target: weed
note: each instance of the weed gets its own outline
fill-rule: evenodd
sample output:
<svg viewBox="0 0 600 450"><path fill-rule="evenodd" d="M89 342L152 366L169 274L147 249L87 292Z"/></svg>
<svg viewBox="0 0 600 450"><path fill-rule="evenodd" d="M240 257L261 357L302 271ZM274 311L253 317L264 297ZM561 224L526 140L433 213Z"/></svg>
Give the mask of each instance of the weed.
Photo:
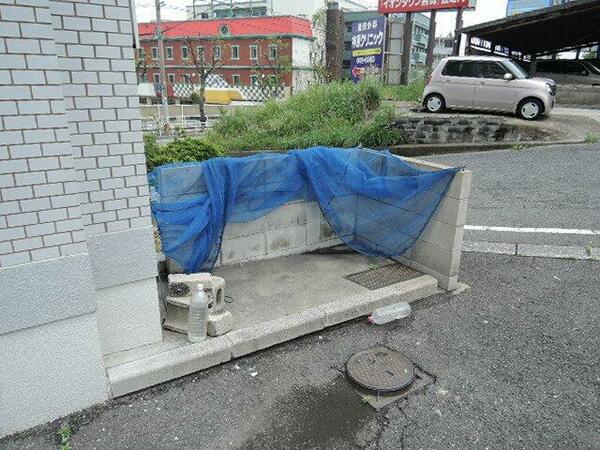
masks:
<svg viewBox="0 0 600 450"><path fill-rule="evenodd" d="M70 440L73 434L73 430L71 426L67 423L61 426L57 432L57 434L60 440L60 445L61 450L71 450L72 448L70 444Z"/></svg>
<svg viewBox="0 0 600 450"><path fill-rule="evenodd" d="M525 144L521 143L514 143L513 145L512 143L511 149L514 150L518 151L527 149L529 147Z"/></svg>
<svg viewBox="0 0 600 450"><path fill-rule="evenodd" d="M202 161L216 156L220 156L224 153L213 145L201 139L187 137L179 139L164 145L158 143L155 135L147 133L144 137L147 166L148 171L152 171L156 167L169 163L198 161Z"/></svg>
<svg viewBox="0 0 600 450"><path fill-rule="evenodd" d="M589 144L595 144L600 143L600 134L589 132L585 137L585 142Z"/></svg>
<svg viewBox="0 0 600 450"><path fill-rule="evenodd" d="M404 143L402 132L393 126L394 115L392 107L382 105L382 88L378 83L364 82L356 84L348 82L336 82L327 84L318 84L284 101L271 100L261 107L240 109L222 115L216 122L212 130L207 133L206 140L217 145L227 151L255 151L296 149L320 145L338 147L382 147Z"/></svg>
<svg viewBox="0 0 600 450"><path fill-rule="evenodd" d="M426 82L423 79L414 81L407 85L387 85L381 87L384 98L397 101L420 102L422 98Z"/></svg>

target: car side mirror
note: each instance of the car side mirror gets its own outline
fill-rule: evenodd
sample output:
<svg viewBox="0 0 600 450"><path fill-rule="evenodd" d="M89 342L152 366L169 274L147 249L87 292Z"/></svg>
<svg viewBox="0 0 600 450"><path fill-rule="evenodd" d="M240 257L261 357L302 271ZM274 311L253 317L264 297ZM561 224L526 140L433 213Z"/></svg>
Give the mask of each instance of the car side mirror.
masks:
<svg viewBox="0 0 600 450"><path fill-rule="evenodd" d="M503 78L505 79L503 80L509 81L513 80L514 77L513 74L509 73L506 73Z"/></svg>

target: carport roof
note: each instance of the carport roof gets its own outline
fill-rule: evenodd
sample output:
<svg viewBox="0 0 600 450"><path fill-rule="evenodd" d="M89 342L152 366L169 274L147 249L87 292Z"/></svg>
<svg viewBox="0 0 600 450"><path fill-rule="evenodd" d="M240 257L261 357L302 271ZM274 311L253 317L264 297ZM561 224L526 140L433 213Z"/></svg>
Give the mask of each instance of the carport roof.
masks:
<svg viewBox="0 0 600 450"><path fill-rule="evenodd" d="M541 54L589 46L600 42L600 0L578 0L566 4L547 8L469 27L464 28L460 31L472 37L477 37L497 45L527 54Z"/></svg>

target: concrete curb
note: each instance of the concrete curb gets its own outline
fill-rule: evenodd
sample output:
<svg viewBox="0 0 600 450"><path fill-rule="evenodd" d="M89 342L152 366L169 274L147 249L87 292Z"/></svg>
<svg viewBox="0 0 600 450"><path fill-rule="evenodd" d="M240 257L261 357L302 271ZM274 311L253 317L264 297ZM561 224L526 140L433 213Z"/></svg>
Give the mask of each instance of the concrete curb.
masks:
<svg viewBox="0 0 600 450"><path fill-rule="evenodd" d="M132 350L129 355L129 360L115 366L106 368L113 397L119 397L158 384L224 363L232 359L258 351L323 329L328 327L366 315L380 307L404 301L411 303L438 293L438 281L428 274L411 280L339 301L326 304L284 317L230 333L198 344L186 342L175 348L167 346L163 352L148 355L147 349Z"/></svg>
<svg viewBox="0 0 600 450"><path fill-rule="evenodd" d="M567 259L581 260L600 261L600 248L592 248L569 246L536 245L530 244L498 243L480 242L464 242L463 247L463 252L470 252L487 253L507 255L527 257L539 257L544 258Z"/></svg>
<svg viewBox="0 0 600 450"><path fill-rule="evenodd" d="M462 143L440 144L410 144L393 146L389 149L394 155L409 157L426 156L430 155L443 154L478 152L500 150L509 150L515 146L522 149L546 146L561 145L586 144L585 140L581 139L579 140L539 141L496 142L490 143Z"/></svg>

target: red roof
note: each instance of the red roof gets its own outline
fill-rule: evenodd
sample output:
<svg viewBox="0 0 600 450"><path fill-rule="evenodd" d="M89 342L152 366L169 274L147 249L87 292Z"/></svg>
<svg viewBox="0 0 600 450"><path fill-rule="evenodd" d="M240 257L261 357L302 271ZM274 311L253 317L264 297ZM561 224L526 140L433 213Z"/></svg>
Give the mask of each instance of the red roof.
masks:
<svg viewBox="0 0 600 450"><path fill-rule="evenodd" d="M221 19L210 19L187 21L173 21L163 22L164 36L170 38L199 36L204 37L217 37L224 24L229 28L229 36L233 37L240 36L257 36L293 35L308 38L313 38L311 22L303 18L291 16L260 17ZM155 23L139 23L139 31L140 37L148 37L153 35L155 31Z"/></svg>

